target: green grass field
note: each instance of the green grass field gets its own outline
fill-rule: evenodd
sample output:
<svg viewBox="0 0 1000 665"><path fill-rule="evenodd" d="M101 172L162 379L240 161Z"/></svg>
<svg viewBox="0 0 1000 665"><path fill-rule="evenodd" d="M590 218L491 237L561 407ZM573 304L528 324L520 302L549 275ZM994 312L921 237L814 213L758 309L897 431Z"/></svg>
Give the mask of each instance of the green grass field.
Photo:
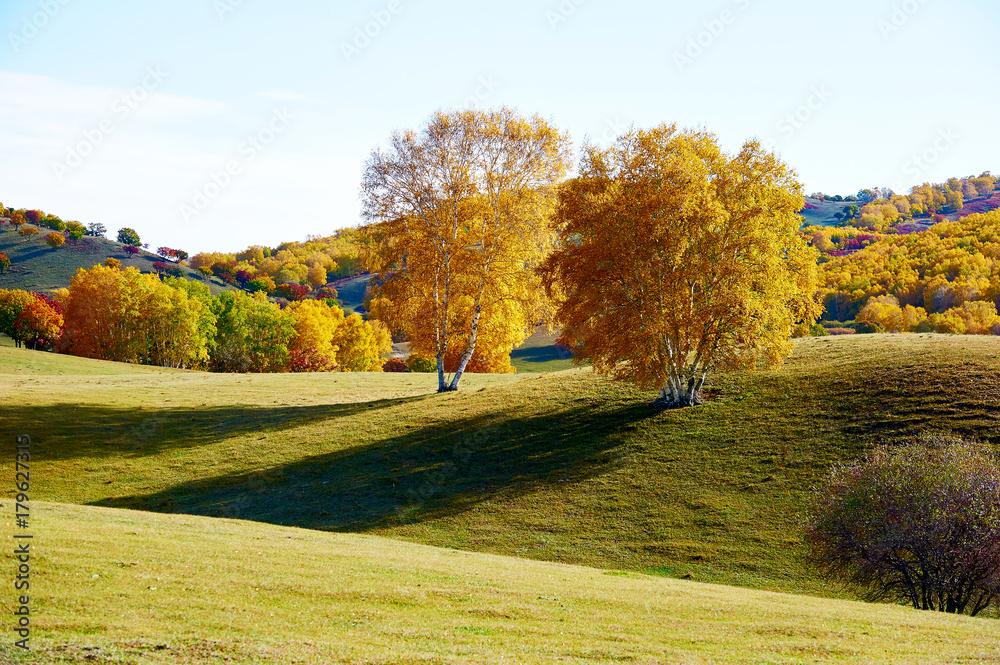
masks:
<svg viewBox="0 0 1000 665"><path fill-rule="evenodd" d="M0 644L1 662L60 663L158 663L176 665L211 663L455 663L807 663L992 663L1000 659L1000 624L994 621L918 612L899 607L794 596L666 579L622 571L602 570L436 548L361 535L326 533L247 522L34 502L32 506L38 549L32 564L33 651L27 658L14 654L8 630Z"/></svg>
<svg viewBox="0 0 1000 665"><path fill-rule="evenodd" d="M33 437L33 500L165 513L161 516L89 509L87 520L159 520L133 545L95 527L110 544L102 549L62 523L47 534L130 565L122 546L173 567L168 525L236 529L232 541L212 541L219 552L274 540L272 526L204 521L169 513L229 518L314 530L380 536L419 545L622 571L646 585L676 584L664 577L847 600L850 594L827 584L805 564L801 542L801 506L810 487L837 461L856 457L875 441L894 440L927 428L949 429L997 443L1000 412L1000 340L988 337L925 335L863 335L799 340L785 367L775 372L719 374L709 386L710 402L698 408L665 412L647 406L652 395L595 377L589 369L507 375L468 375L460 392L437 395L434 374L310 374L222 375L141 367L0 347L0 432L7 440L24 433ZM767 633L732 629L779 651L730 653L735 662L804 662L824 659L935 662L933 649L963 639L950 622L941 634L911 628L935 620L911 611L893 634L916 651L893 652L894 639L866 651L845 624L804 614L799 628ZM654 621L613 650L603 642L573 656L583 661L720 662L736 643L711 653L669 638L651 642ZM449 636L408 641L403 632L380 635L373 654L336 655L348 662L406 662L391 654L411 653L412 662L476 662L477 657ZM64 611L75 618L53 625L53 644L71 634L75 644L121 645L131 619L94 619L91 614L115 601L90 604L80 598ZM259 575L236 560L230 605L257 614L267 609L245 586ZM197 629L185 632L181 612L167 611L174 627L160 626L148 640L200 644ZM247 635L235 624L209 641L233 645L236 662L255 662L245 652ZM331 600L316 588L280 605L283 611L308 612ZM59 561L77 585L91 584L77 567L92 559L69 548ZM521 662L546 662L571 653L543 649L525 632L523 648L542 649ZM976 643L943 654L965 654L973 662L1000 657ZM336 534L293 532L318 543L342 542ZM204 622L234 622L210 605L204 605ZM831 609L841 605L802 598L775 601ZM189 586L171 587L169 606L183 604ZM784 651L806 635L817 651ZM994 635L995 622L978 619L980 635ZM573 630L590 630L594 620L581 613ZM874 617L893 608L851 605ZM494 647L509 655L518 643L497 639ZM435 608L413 603L411 621ZM292 633L273 634L275 653ZM194 563L179 565L187 575L201 575ZM683 647L691 652L628 651ZM725 610L716 629L735 620ZM748 598L746 590L728 589L733 598ZM51 506L58 514L85 509ZM69 583L65 594L83 594L82 590Z"/></svg>
<svg viewBox="0 0 1000 665"><path fill-rule="evenodd" d="M75 244L71 240L61 247L53 249L45 243L44 236L51 230L39 227L42 234L27 240L18 235L13 226L3 223L0 227L0 252L5 252L12 262L11 271L0 275L0 288L45 292L69 286L71 278L79 268L89 269L110 257L118 259L125 266L134 266L145 272L155 272L151 264L162 259L144 250L130 258L124 252L121 244L108 239L87 237L80 240ZM199 272L178 265L186 278L207 283L214 294L230 288L217 278L207 278Z"/></svg>
<svg viewBox="0 0 1000 665"><path fill-rule="evenodd" d="M142 368L0 347L0 389L6 397L2 430L31 434L39 450L36 498L67 503L233 517L320 530L365 532L434 545L593 566L633 570L771 590L837 595L802 564L799 513L807 489L836 461L857 456L874 440L898 438L926 427L949 428L996 441L1000 394L1000 340L981 337L865 336L800 340L786 367L773 373L720 375L711 385L712 401L701 408L663 412L646 405L651 395L594 377L587 368L549 374L469 375L458 393L436 395L434 374L328 374L224 375Z"/></svg>

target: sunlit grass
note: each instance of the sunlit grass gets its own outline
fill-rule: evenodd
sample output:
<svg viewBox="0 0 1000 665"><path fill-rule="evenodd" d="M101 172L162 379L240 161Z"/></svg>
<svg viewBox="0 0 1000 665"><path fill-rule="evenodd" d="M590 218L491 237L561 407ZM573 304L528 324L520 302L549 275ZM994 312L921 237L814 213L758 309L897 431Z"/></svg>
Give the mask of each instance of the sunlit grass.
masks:
<svg viewBox="0 0 1000 665"><path fill-rule="evenodd" d="M468 663L779 663L810 662L889 663L996 662L1000 655L1000 624L993 621L921 612L899 607L776 594L611 571L448 550L352 534L333 534L236 521L35 502L33 509L38 548L33 564L33 651L28 658L15 657L9 638L0 642L0 658L37 663Z"/></svg>
<svg viewBox="0 0 1000 665"><path fill-rule="evenodd" d="M872 441L897 438L931 426L996 440L1000 398L1000 340L989 337L882 336L801 340L784 368L770 373L718 375L711 386L713 400L700 408L663 412L647 406L651 395L597 378L587 369L542 375L467 376L462 392L436 395L434 374L220 375L146 368L0 348L0 389L6 397L2 415L5 431L31 434L37 450L36 498L65 502L241 518L324 530L365 532L436 545L774 590L842 596L807 567L802 556L800 516L804 495L833 462L858 456Z"/></svg>

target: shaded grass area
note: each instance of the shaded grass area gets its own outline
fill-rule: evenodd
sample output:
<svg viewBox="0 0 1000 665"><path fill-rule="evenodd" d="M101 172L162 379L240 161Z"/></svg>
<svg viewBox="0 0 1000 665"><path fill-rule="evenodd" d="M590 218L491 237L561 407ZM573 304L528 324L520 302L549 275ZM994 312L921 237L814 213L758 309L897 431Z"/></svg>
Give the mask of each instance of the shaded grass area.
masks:
<svg viewBox="0 0 1000 665"><path fill-rule="evenodd" d="M372 275L363 275L357 277L341 281L336 284L336 288L338 293L338 300L346 313L349 314L356 311L360 312L364 310L364 299L365 291L372 278Z"/></svg>
<svg viewBox="0 0 1000 665"><path fill-rule="evenodd" d="M986 663L1000 660L1000 623L891 606L777 594L660 578L618 570L604 570L449 550L353 534L334 534L239 521L34 502L36 530L46 538L33 557L32 653L14 654L10 639L0 640L0 662L55 663L149 663L183 665L210 663L525 663L778 663L832 661L851 663ZM2 610L13 611L5 594Z"/></svg>
<svg viewBox="0 0 1000 665"><path fill-rule="evenodd" d="M663 412L646 406L652 395L600 379L585 369L543 375L471 376L460 393L434 394L434 375L215 375L134 368L120 376L2 374L26 352L0 348L0 389L9 397L0 416L4 436L29 432L37 448L36 497L63 502L248 519L324 530L364 532L433 545L767 589L838 596L803 563L799 514L808 490L835 462L856 457L878 439L897 440L926 428L949 429L997 442L1000 413L1000 339L978 337L862 335L801 340L785 367L774 372L721 374L712 380L713 401L693 409Z"/></svg>
<svg viewBox="0 0 1000 665"><path fill-rule="evenodd" d="M562 371L576 367L572 359L572 353L567 349L556 346L556 341L559 336L559 332L551 332L541 325L535 333L511 353L511 361L517 372L530 373Z"/></svg>

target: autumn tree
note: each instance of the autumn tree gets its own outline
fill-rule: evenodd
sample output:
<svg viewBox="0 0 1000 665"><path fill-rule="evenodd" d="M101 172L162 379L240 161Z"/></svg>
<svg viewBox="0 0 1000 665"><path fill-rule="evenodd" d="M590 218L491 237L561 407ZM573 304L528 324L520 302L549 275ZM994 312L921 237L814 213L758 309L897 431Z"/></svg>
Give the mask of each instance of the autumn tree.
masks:
<svg viewBox="0 0 1000 665"><path fill-rule="evenodd" d="M47 234L45 238L46 243L53 249L60 247L65 243L65 237L62 233L56 232L52 232Z"/></svg>
<svg viewBox="0 0 1000 665"><path fill-rule="evenodd" d="M3 274L9 271L11 266L11 262L8 256L4 253L0 251L0 274Z"/></svg>
<svg viewBox="0 0 1000 665"><path fill-rule="evenodd" d="M89 270L79 269L72 279L65 305L65 332L60 342L60 350L84 357L169 367L195 367L208 360L208 331L213 315L203 300L191 297L187 291L162 282L157 275L143 274L133 267L121 269L98 265Z"/></svg>
<svg viewBox="0 0 1000 665"><path fill-rule="evenodd" d="M736 156L722 152L713 134L664 125L650 130L631 130L611 147L585 146L579 177L561 189L556 220L559 235L558 248L541 267L548 290L558 305L556 321L564 327L564 340L573 348L577 360L589 360L598 372L660 391L659 403L670 406L697 405L707 374L715 368L754 368L760 360L775 366L791 351L790 335L797 325L814 322L820 310L813 298L816 288L816 253L798 234L804 200L794 172L755 141L747 142Z"/></svg>
<svg viewBox="0 0 1000 665"><path fill-rule="evenodd" d="M32 348L37 350L39 346L47 347L58 341L62 333L64 322L61 305L50 297L40 293L32 293L33 299L19 315L14 323L15 338L31 344Z"/></svg>
<svg viewBox="0 0 1000 665"><path fill-rule="evenodd" d="M365 219L363 256L366 268L374 274L371 316L406 334L417 353L436 358L440 391L457 390L463 373L475 365L474 358L509 357L510 351L530 334L540 319L544 293L534 268L550 249L551 235L547 222L554 204L554 188L569 167L569 139L538 116L526 118L507 108L488 111L437 112L421 130L394 133L387 149L375 149L366 165L362 185ZM454 371L449 383L445 374Z"/></svg>
<svg viewBox="0 0 1000 665"><path fill-rule="evenodd" d="M382 372L385 359L392 351L391 335L387 327L380 321L364 321L359 314L353 313L345 318L336 329L333 340L338 349L337 354L340 371L359 372Z"/></svg>
<svg viewBox="0 0 1000 665"><path fill-rule="evenodd" d="M15 346L20 348L23 338L21 332L18 327L17 323L21 316L34 301L34 297L28 292L16 289L12 290L0 289L0 332L6 335L15 341Z"/></svg>
<svg viewBox="0 0 1000 665"><path fill-rule="evenodd" d="M29 225L25 225L19 228L18 232L23 238L28 239L32 237L40 234L39 228Z"/></svg>
<svg viewBox="0 0 1000 665"><path fill-rule="evenodd" d="M27 224L27 220L22 212L16 210L11 212L10 217L10 224L19 230L21 226Z"/></svg>
<svg viewBox="0 0 1000 665"><path fill-rule="evenodd" d="M71 221L66 224L66 232L75 244L86 235L86 228L80 223L76 221Z"/></svg>
<svg viewBox="0 0 1000 665"><path fill-rule="evenodd" d="M141 241L137 232L133 228L125 227L118 230L117 241L124 245L133 245L137 246L141 245Z"/></svg>
<svg viewBox="0 0 1000 665"><path fill-rule="evenodd" d="M335 332L344 320L343 310L339 307L332 307L325 302L316 300L302 300L291 303L285 310L292 316L295 334L289 345L289 351L292 361L291 370L296 371L331 371L337 367L337 353L339 346L335 346L333 342Z"/></svg>
<svg viewBox="0 0 1000 665"><path fill-rule="evenodd" d="M274 372L283 370L287 365L289 357L288 346L295 333L292 315L280 310L261 293L250 295L237 291L220 293L213 306L217 319L217 344L211 353L211 369L220 372Z"/></svg>

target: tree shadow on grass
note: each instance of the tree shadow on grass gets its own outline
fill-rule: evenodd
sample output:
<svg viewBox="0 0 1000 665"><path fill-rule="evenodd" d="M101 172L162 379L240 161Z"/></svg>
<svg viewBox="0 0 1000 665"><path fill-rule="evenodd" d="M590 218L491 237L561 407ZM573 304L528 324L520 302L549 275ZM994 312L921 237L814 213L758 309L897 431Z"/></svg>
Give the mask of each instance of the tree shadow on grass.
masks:
<svg viewBox="0 0 1000 665"><path fill-rule="evenodd" d="M354 532L454 515L503 492L522 493L536 486L594 477L624 463L625 453L620 447L637 422L658 415L657 410L641 404L615 409L597 409L587 405L558 413L528 417L500 412L432 427L416 428L393 437L251 473L217 477L185 483L167 491L94 502L100 506L236 518L315 529Z"/></svg>
<svg viewBox="0 0 1000 665"><path fill-rule="evenodd" d="M221 407L142 409L73 404L61 404L41 406L5 406L0 418L0 431L15 431L32 437L34 453L41 459L56 461L86 458L155 456L171 450L180 450L210 445L229 438L286 430L320 422L340 419L407 402L419 401L430 396L418 396L347 404L275 407Z"/></svg>
<svg viewBox="0 0 1000 665"><path fill-rule="evenodd" d="M538 363L563 360L572 360L573 356L569 350L555 345L535 347L517 349L511 352L511 359L534 363Z"/></svg>

